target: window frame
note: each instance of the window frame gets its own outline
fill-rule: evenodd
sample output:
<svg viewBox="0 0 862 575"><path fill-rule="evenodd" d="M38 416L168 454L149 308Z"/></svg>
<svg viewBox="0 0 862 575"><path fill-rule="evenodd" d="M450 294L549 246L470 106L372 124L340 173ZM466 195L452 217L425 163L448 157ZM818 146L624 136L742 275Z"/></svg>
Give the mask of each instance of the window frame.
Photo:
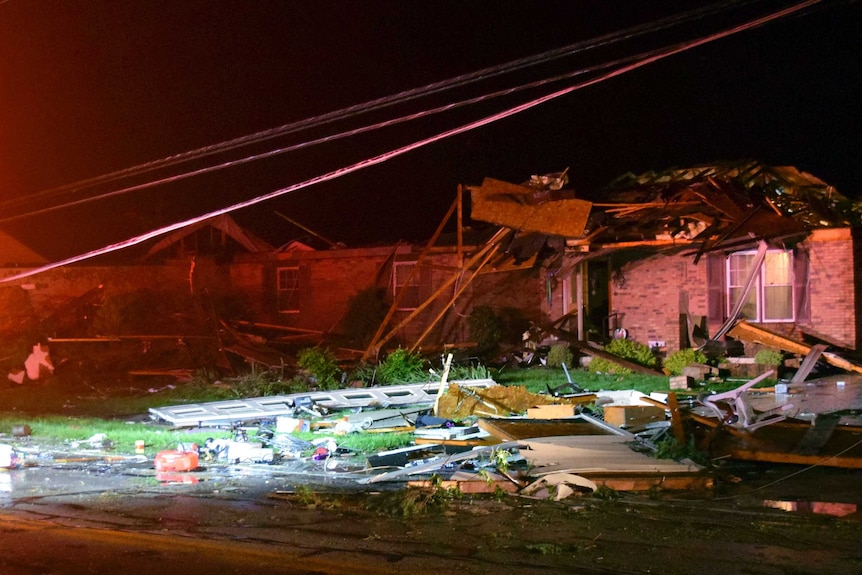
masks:
<svg viewBox="0 0 862 575"><path fill-rule="evenodd" d="M753 298L755 312L753 317L745 316L748 320L758 323L791 323L796 322L798 318L797 308L798 288L796 278L796 264L794 251L790 249L770 249L766 252L748 297ZM725 266L725 285L724 289L725 305L725 316L729 316L736 303L731 292L744 286L741 282L733 283L734 271L737 275L741 271L734 269L733 264L735 258L756 255L756 250L745 250L728 254ZM790 315L778 318L766 318L767 305L771 299L768 292L777 287L786 289L789 294L788 306ZM782 255L788 259L784 267L786 271L786 281L778 283L767 283L769 268L768 263L770 256Z"/></svg>
<svg viewBox="0 0 862 575"><path fill-rule="evenodd" d="M402 261L398 262L393 262L392 275L392 298L399 298L399 292L404 288L410 289L410 293L406 294L398 299L397 311L412 311L418 308L421 303L421 285L419 272L414 273L418 264L416 261ZM405 280L412 274L411 284L406 285L398 280L401 278ZM407 268L406 275L399 275L399 269Z"/></svg>
<svg viewBox="0 0 862 575"><path fill-rule="evenodd" d="M300 296L301 290L300 269L298 265L292 266L281 266L276 269L276 305L278 313L283 314L296 314L300 313ZM287 288L283 284L282 272L293 272L294 277L293 286ZM291 296L286 296L289 292ZM291 305L283 305L286 303Z"/></svg>

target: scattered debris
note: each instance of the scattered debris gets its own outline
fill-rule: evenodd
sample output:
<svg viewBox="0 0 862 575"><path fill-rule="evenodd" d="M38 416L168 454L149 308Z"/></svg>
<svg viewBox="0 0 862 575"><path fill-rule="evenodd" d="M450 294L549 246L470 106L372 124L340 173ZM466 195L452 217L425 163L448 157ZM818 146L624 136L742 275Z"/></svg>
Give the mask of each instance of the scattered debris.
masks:
<svg viewBox="0 0 862 575"><path fill-rule="evenodd" d="M8 379L17 384L24 384L25 378L30 381L38 381L44 374L46 370L49 373L53 373L55 369L50 357L48 347L43 347L41 343L36 343L33 347L31 352L24 363L24 369L16 372L9 373Z"/></svg>

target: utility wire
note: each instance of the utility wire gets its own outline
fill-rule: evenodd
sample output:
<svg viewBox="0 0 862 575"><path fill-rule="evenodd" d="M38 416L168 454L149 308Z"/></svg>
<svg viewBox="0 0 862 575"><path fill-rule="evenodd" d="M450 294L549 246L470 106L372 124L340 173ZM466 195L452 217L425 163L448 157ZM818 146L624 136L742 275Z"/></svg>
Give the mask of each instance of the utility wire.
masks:
<svg viewBox="0 0 862 575"><path fill-rule="evenodd" d="M741 32L759 27L773 21L808 8L823 0L808 0L730 28L683 44L605 74L596 78L567 87L487 117L460 126L367 159L245 201L189 219L165 226L111 245L84 253L0 279L0 283L9 282L120 250L203 221L276 198L310 186L336 179L381 163L436 142L510 117L581 89L616 77L668 57Z"/></svg>
<svg viewBox="0 0 862 575"><path fill-rule="evenodd" d="M26 198L4 202L0 206L13 206L62 193L72 193L95 186L214 155L297 132L434 94L533 66L655 32L727 11L732 8L759 1L755 0L730 0L674 15L557 49L477 71L370 101L274 128L120 170L31 194Z"/></svg>
<svg viewBox="0 0 862 575"><path fill-rule="evenodd" d="M0 223L5 223L57 211L154 187L268 158L321 144L330 142L415 120L517 93L525 90L539 87L632 62L660 53L668 48L662 48L609 62L600 64L518 86L402 116L346 131L244 157L134 185L82 199L59 204L17 215L0 218Z"/></svg>

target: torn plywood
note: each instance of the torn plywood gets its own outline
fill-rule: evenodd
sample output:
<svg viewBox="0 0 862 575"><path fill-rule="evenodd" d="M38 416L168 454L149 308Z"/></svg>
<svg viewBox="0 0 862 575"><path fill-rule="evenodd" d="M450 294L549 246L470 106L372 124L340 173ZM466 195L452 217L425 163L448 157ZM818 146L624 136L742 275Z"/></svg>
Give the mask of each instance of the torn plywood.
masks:
<svg viewBox="0 0 862 575"><path fill-rule="evenodd" d="M526 447L520 452L531 465L530 476L539 477L559 473L573 473L599 484L620 490L641 491L655 488L668 489L686 489L707 488L712 486L712 478L699 466L693 463L655 458L631 449L628 444L630 440L624 436L610 435L592 435L586 436L548 437L521 440Z"/></svg>
<svg viewBox="0 0 862 575"><path fill-rule="evenodd" d="M485 221L517 230L569 237L578 237L583 235L592 206L591 202L575 199L550 199L549 192L509 183L489 178L485 178L481 187L470 188L472 203L471 218Z"/></svg>

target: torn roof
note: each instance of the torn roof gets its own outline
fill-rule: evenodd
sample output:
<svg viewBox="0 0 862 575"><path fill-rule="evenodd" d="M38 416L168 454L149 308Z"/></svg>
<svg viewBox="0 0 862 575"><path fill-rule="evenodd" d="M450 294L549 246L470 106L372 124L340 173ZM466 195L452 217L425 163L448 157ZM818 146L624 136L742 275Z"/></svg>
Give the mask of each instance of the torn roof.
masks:
<svg viewBox="0 0 862 575"><path fill-rule="evenodd" d="M559 178L551 179L547 187L531 183L540 181L535 175L532 181L526 185L513 184L486 177L480 187L470 187L471 195L471 215L473 219L489 222L523 232L533 232L570 237L582 235L592 207L590 202L574 198L572 190L560 190L557 184Z"/></svg>
<svg viewBox="0 0 862 575"><path fill-rule="evenodd" d="M860 205L839 194L833 187L813 176L792 167L771 167L753 161L723 163L635 175L630 173L622 176L587 199L567 201L579 202L576 218L560 208L564 191L554 192L547 189L541 198L536 191L523 186L507 185L533 193L521 205L519 213L517 202L499 192L509 189L487 178L481 188L473 189L474 199L485 200L507 200L506 224L498 213L474 209L473 217L523 230L529 229L551 235L564 235L569 245L599 247L690 245L696 243L705 251L743 239L760 238L768 240L801 234L817 228L857 226L860 222ZM520 221L532 221L538 205L545 206L544 214L552 226L543 221L530 228L517 226ZM589 206L589 216L585 223L582 218L584 206Z"/></svg>
<svg viewBox="0 0 862 575"><path fill-rule="evenodd" d="M633 233L685 235L690 239L704 239L708 236L727 239L751 235L764 238L819 228L843 227L859 225L859 215L855 203L818 178L790 166L772 167L753 161L723 163L637 175L627 174L617 179L598 194L603 198L596 206L603 216L595 218L619 239Z"/></svg>

